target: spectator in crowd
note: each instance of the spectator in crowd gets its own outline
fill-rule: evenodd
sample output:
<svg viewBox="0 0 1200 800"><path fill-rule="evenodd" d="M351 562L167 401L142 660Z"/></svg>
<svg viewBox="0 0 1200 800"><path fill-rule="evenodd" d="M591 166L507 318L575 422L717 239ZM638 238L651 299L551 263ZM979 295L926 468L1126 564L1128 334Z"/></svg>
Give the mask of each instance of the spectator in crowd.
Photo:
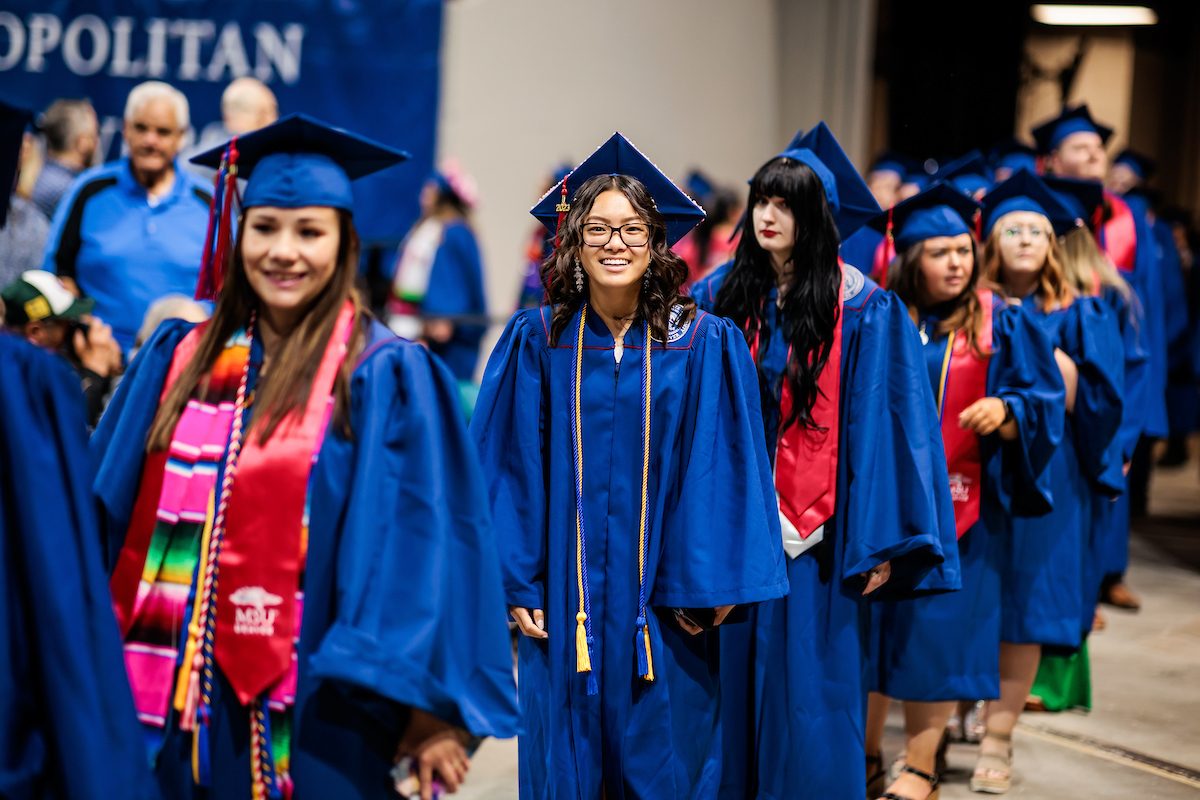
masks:
<svg viewBox="0 0 1200 800"><path fill-rule="evenodd" d="M8 204L7 214L0 214L0 287L14 281L22 272L40 267L49 229L49 222L36 206L18 192L16 187L23 171L17 164L25 165L27 153L35 149L33 137L24 131L28 117L26 113L24 120L13 123L6 120L5 130L0 135L5 141L3 147L20 150L19 161L8 165L8 170L0 170L0 186L6 187L4 198ZM12 108L0 102L6 111Z"/></svg>
<svg viewBox="0 0 1200 800"><path fill-rule="evenodd" d="M189 106L183 94L167 84L151 80L133 88L126 103L123 132L129 155L81 174L54 214L43 268L57 274L69 285L94 298L98 315L109 321L121 349L128 350L151 302L170 293L191 294L195 288L207 225L210 194L194 176L178 168L177 157L189 126Z"/></svg>
<svg viewBox="0 0 1200 800"><path fill-rule="evenodd" d="M44 137L46 157L32 190L31 201L48 218L52 217L61 199L82 171L93 165L100 142L98 117L91 103L85 99L58 99L51 104L42 116L39 127Z"/></svg>
<svg viewBox="0 0 1200 800"><path fill-rule="evenodd" d="M211 182L216 173L212 170L190 162L190 157L222 144L233 136L240 136L273 123L278 119L278 105L275 95L262 81L252 77L246 76L234 79L226 88L221 96L221 120L206 125L201 133L195 146L181 158L187 169Z"/></svg>
<svg viewBox="0 0 1200 800"><path fill-rule="evenodd" d="M170 319L180 319L188 322L199 323L209 318L208 310L189 296L173 294L159 299L151 305L136 336L134 347L135 352L146 342L163 322Z"/></svg>
<svg viewBox="0 0 1200 800"><path fill-rule="evenodd" d="M114 379L122 370L122 356L108 325L91 314L94 303L90 298L76 297L55 275L39 270L30 270L0 291L6 310L4 323L8 329L40 347L63 355L79 375L85 399L89 426L94 426L99 419Z"/></svg>

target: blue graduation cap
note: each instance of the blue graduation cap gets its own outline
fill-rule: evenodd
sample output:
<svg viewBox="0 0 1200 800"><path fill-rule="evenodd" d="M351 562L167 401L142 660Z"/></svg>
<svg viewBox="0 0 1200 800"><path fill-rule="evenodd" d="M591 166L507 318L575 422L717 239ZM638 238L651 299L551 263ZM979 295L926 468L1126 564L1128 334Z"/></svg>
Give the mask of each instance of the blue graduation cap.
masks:
<svg viewBox="0 0 1200 800"><path fill-rule="evenodd" d="M637 179L646 187L666 223L668 245L673 245L706 217L704 210L681 190L626 138L617 131L561 182L552 187L529 212L553 233L557 232L561 207L563 215L569 207L568 196L573 200L573 193L589 179L598 175L626 175Z"/></svg>
<svg viewBox="0 0 1200 800"><path fill-rule="evenodd" d="M798 132L785 150L776 157L784 157L804 163L814 171L824 186L827 201L834 218L840 239L844 241L881 210L867 186L824 121L821 121L807 133Z"/></svg>
<svg viewBox="0 0 1200 800"><path fill-rule="evenodd" d="M1076 218L1076 223L1094 229L1098 221L1097 212L1103 208L1103 186L1099 181L1082 180L1053 175L1048 175L1041 178L1059 201Z"/></svg>
<svg viewBox="0 0 1200 800"><path fill-rule="evenodd" d="M685 181L685 186L691 197L703 199L712 195L715 190L715 186L707 176L701 171L697 169L693 169L688 175Z"/></svg>
<svg viewBox="0 0 1200 800"><path fill-rule="evenodd" d="M397 164L409 158L409 154L301 114L292 114L274 123L194 156L190 162L219 170L196 292L196 299L212 300L219 294L232 251L232 202L237 193L237 177L248 179L241 201L242 208L269 206L281 208L328 207L353 212L351 181Z"/></svg>
<svg viewBox="0 0 1200 800"><path fill-rule="evenodd" d="M991 171L979 150L972 150L966 154L946 164L935 176L937 180L948 183L965 194L972 195L981 190L988 190L991 186L992 180Z"/></svg>
<svg viewBox="0 0 1200 800"><path fill-rule="evenodd" d="M877 156L871 163L867 173L884 172L893 172L902 179L915 168L914 160L897 152L891 151L885 151Z"/></svg>
<svg viewBox="0 0 1200 800"><path fill-rule="evenodd" d="M270 125L194 156L190 162L215 169L220 168L227 155L236 163L237 176L248 180L242 200L243 207L266 206L289 208L320 206L353 211L352 181L400 163L410 157L408 153L325 123L303 114L291 114Z"/></svg>
<svg viewBox="0 0 1200 800"><path fill-rule="evenodd" d="M1075 227L1076 216L1063 205L1040 178L1027 170L1020 170L1007 180L997 186L982 199L983 231L985 236L990 234L997 221L1008 213L1026 211L1040 214L1049 220L1057 233L1061 234Z"/></svg>
<svg viewBox="0 0 1200 800"><path fill-rule="evenodd" d="M1096 122L1092 117L1086 103L1077 106L1064 108L1060 115L1034 128L1032 133L1040 153L1048 154L1057 149L1064 139L1072 134L1082 132L1091 132L1099 135L1102 143L1106 143L1113 133L1113 129Z"/></svg>
<svg viewBox="0 0 1200 800"><path fill-rule="evenodd" d="M1151 176L1156 170L1156 162L1148 156L1131 149L1124 149L1113 160L1113 165L1120 164L1126 166L1140 179L1145 180Z"/></svg>
<svg viewBox="0 0 1200 800"><path fill-rule="evenodd" d="M988 160L994 172L1003 168L1015 172L1023 169L1037 173L1037 151L1014 136L997 143L991 148L988 155Z"/></svg>
<svg viewBox="0 0 1200 800"><path fill-rule="evenodd" d="M20 160L20 154L24 133L32 118L32 113L25 109L12 105L0 100L0 227L5 226L10 200L15 186Z"/></svg>
<svg viewBox="0 0 1200 800"><path fill-rule="evenodd" d="M902 252L915 244L930 238L945 236L954 236L973 232L973 220L981 205L972 198L951 185L939 181L926 190L898 204L890 210L874 217L867 223L870 227L886 235L890 225L897 250Z"/></svg>

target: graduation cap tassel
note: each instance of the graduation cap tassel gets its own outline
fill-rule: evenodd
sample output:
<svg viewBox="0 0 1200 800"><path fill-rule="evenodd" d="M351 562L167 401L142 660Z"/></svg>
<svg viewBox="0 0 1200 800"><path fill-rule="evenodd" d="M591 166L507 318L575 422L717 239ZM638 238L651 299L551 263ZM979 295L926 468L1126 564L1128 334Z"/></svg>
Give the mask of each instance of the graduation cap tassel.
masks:
<svg viewBox="0 0 1200 800"><path fill-rule="evenodd" d="M879 282L882 287L886 288L889 268L891 262L895 256L894 229L894 208L889 208L884 241L877 253L877 260L875 272L880 276Z"/></svg>
<svg viewBox="0 0 1200 800"><path fill-rule="evenodd" d="M238 159L237 138L233 137L229 144L227 152L227 164L221 210L216 237L216 248L209 278L212 291L211 299L215 299L222 289L225 271L232 248L232 205L234 197L237 193L237 163Z"/></svg>
<svg viewBox="0 0 1200 800"><path fill-rule="evenodd" d="M214 179L213 198L210 204L209 214L201 260L201 266L193 299L200 300L210 299L213 294L211 277L215 239L217 234L219 211L222 205L222 196L225 183L225 174L227 166L226 156L223 156Z"/></svg>
<svg viewBox="0 0 1200 800"><path fill-rule="evenodd" d="M567 193L568 193L567 185L568 175L563 178L561 185L561 191L560 202L556 205L557 219L554 243L555 250L558 249L560 241L560 232L566 216L570 209Z"/></svg>
<svg viewBox="0 0 1200 800"><path fill-rule="evenodd" d="M654 674L646 609L645 574L647 527L649 500L649 473L652 384L652 340L648 319L644 324L644 340L642 386L643 438L642 444L643 454L639 532L638 566L639 570L639 615L636 622L635 647L637 653L639 674L646 682L654 682Z"/></svg>
<svg viewBox="0 0 1200 800"><path fill-rule="evenodd" d="M575 351L575 357L572 363L573 400L571 408L571 428L573 441L576 497L576 573L579 604L576 616L576 630L575 641L577 673L587 673L587 694L594 695L598 693L598 687L591 663L591 651L593 640L590 631L590 598L586 565L586 537L584 524L582 494L583 478L583 449L580 425L582 356L587 304L581 306Z"/></svg>

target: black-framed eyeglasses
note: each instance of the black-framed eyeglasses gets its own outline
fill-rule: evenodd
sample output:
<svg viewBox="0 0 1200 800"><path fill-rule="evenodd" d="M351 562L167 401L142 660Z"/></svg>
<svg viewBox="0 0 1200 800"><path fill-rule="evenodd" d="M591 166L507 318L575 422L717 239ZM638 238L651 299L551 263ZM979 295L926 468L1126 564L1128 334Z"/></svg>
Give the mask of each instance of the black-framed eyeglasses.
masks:
<svg viewBox="0 0 1200 800"><path fill-rule="evenodd" d="M603 247L608 245L614 234L619 235L624 244L629 247L637 247L647 245L650 234L649 226L641 222L627 223L620 226L611 226L605 223L593 222L586 222L583 227L583 241L585 245L593 247Z"/></svg>

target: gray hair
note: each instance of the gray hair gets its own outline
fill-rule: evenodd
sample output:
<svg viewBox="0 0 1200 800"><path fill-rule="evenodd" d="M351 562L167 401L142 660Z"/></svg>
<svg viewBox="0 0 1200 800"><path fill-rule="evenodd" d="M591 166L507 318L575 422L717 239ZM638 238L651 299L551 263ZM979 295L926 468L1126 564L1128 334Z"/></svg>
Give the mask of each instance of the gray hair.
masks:
<svg viewBox="0 0 1200 800"><path fill-rule="evenodd" d="M146 103L156 100L165 100L173 106L176 118L177 128L182 131L190 127L189 105L186 97L183 93L166 83L159 81L146 81L134 87L129 94L125 106L124 119L127 123Z"/></svg>
<svg viewBox="0 0 1200 800"><path fill-rule="evenodd" d="M149 307L135 341L136 347L144 344L156 330L163 321L170 319L182 319L193 322L200 322L208 319L209 313L204 307L187 296L179 294L169 294L158 299Z"/></svg>
<svg viewBox="0 0 1200 800"><path fill-rule="evenodd" d="M64 153L73 147L78 136L86 132L96 124L95 110L89 100L61 98L56 100L46 109L39 122L39 128L45 137L47 149L52 153Z"/></svg>

